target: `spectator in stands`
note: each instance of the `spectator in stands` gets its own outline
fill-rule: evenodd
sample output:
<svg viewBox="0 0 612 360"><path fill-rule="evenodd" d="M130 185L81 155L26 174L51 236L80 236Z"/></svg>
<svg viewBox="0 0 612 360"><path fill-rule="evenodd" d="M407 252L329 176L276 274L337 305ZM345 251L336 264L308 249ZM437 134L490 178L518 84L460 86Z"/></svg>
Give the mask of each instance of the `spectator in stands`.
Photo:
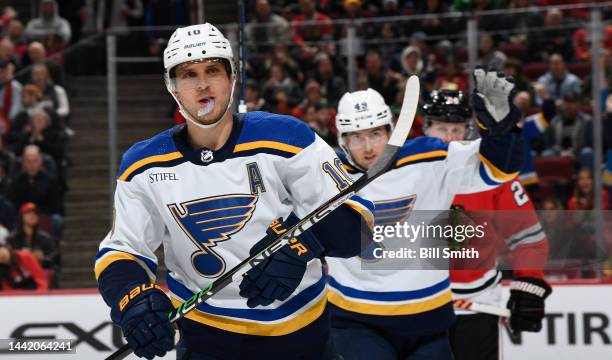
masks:
<svg viewBox="0 0 612 360"><path fill-rule="evenodd" d="M590 168L583 168L578 171L573 195L569 200L567 206L568 210L590 210L594 209L594 190L593 173ZM602 189L602 210L609 210L608 194L606 189Z"/></svg>
<svg viewBox="0 0 612 360"><path fill-rule="evenodd" d="M308 108L314 106L318 104L322 101L321 88L320 84L315 80L310 80L306 83L305 90L305 96L301 103L299 103L296 107L292 109L292 115L297 118L304 120L304 117Z"/></svg>
<svg viewBox="0 0 612 360"><path fill-rule="evenodd" d="M543 200L540 207L539 216L541 224L548 238L549 252L549 260L565 260L571 258L574 238L575 227L570 223L569 218L564 212L564 207L560 199L551 195Z"/></svg>
<svg viewBox="0 0 612 360"><path fill-rule="evenodd" d="M423 63L421 50L417 47L413 46L409 46L404 48L401 55L401 63L403 71L403 76L408 77L412 75L416 75L420 77L424 69L424 63Z"/></svg>
<svg viewBox="0 0 612 360"><path fill-rule="evenodd" d="M57 244L55 240L52 236L40 228L40 221L37 206L33 203L29 202L22 205L19 210L19 220L17 226L13 231L8 239L9 246L14 249L27 249L31 251L34 256L39 262L44 269L57 269L59 266L59 261L60 257Z"/></svg>
<svg viewBox="0 0 612 360"><path fill-rule="evenodd" d="M2 9L2 13L0 16L0 28L1 32L5 32L8 27L11 20L15 19L19 16L13 6L6 6Z"/></svg>
<svg viewBox="0 0 612 360"><path fill-rule="evenodd" d="M299 6L300 14L295 16L292 21L292 25L294 36L294 42L300 49L299 58L310 60L315 56L318 50L316 46L305 42L310 42L326 40L330 40L333 35L333 27L328 16L316 11L315 0L299 0ZM304 22L315 21L319 24L311 25L305 25Z"/></svg>
<svg viewBox="0 0 612 360"><path fill-rule="evenodd" d="M375 48L370 48L366 54L365 69L369 86L369 87L378 91L385 99L386 103L392 103L397 92L397 84L403 80L403 75L393 71L387 71L385 67L379 51ZM406 50L402 53L405 54Z"/></svg>
<svg viewBox="0 0 612 360"><path fill-rule="evenodd" d="M548 128L544 133L546 148L542 153L543 156L569 156L576 157L579 165L588 167L592 166L592 123L591 116L579 110L580 100L577 94L567 93L564 98L560 114L553 117Z"/></svg>
<svg viewBox="0 0 612 360"><path fill-rule="evenodd" d="M515 82L515 89L518 91L525 91L529 92L532 100L534 95L531 83L529 81L524 75L522 71L522 64L518 59L508 58L505 62L503 68L503 72L508 76L512 76Z"/></svg>
<svg viewBox="0 0 612 360"><path fill-rule="evenodd" d="M329 127L330 119L330 110L326 101L322 100L315 104L307 106L303 119L319 136L331 146L338 146L334 135Z"/></svg>
<svg viewBox="0 0 612 360"><path fill-rule="evenodd" d="M16 19L12 19L8 25L7 34L8 37L14 45L15 49L14 50L15 55L22 60L27 51L27 43L26 38L24 32L24 28L23 24L20 20Z"/></svg>
<svg viewBox="0 0 612 360"><path fill-rule="evenodd" d="M276 108L276 112L284 114L290 114L291 108L297 104L301 96L301 92L296 82L286 75L282 65L273 64L270 69L269 77L263 88L263 95L267 103Z"/></svg>
<svg viewBox="0 0 612 360"><path fill-rule="evenodd" d="M46 50L43 44L35 41L30 43L27 48L27 55L24 61L24 65L43 63L46 65L50 76L53 83L63 87L65 83L65 73L62 67L52 59L48 59ZM24 83L31 82L31 71L29 71L20 77L20 80Z"/></svg>
<svg viewBox="0 0 612 360"><path fill-rule="evenodd" d="M480 40L478 64L486 68L490 69L494 69L501 72L507 59L505 54L497 49L492 35L488 33L484 33L480 36Z"/></svg>
<svg viewBox="0 0 612 360"><path fill-rule="evenodd" d="M31 114L30 123L24 127L14 146L15 154L22 154L25 148L30 145L35 145L39 147L42 152L49 155L55 160L56 164L61 164L64 155L65 139L62 135L61 131L57 128L52 126L52 122L51 118L45 109L37 109Z"/></svg>
<svg viewBox="0 0 612 360"><path fill-rule="evenodd" d="M30 145L25 148L22 157L22 172L18 174L13 180L10 192L10 199L17 208L28 202L35 203L42 213L50 217L53 222L54 228L54 235L57 235L63 223L63 203L61 189L56 179L50 176L43 168L43 158L39 148L35 145Z"/></svg>
<svg viewBox="0 0 612 360"><path fill-rule="evenodd" d="M12 41L8 38L0 39L0 61L3 61L9 64L8 66L8 70L11 77L22 67L21 59L17 55L15 51L15 46Z"/></svg>
<svg viewBox="0 0 612 360"><path fill-rule="evenodd" d="M70 113L70 109L67 95L65 89L58 85L54 84L49 75L49 72L45 63L36 63L32 69L32 83L42 92L43 98L50 100L53 105L53 109L62 119L66 119Z"/></svg>
<svg viewBox="0 0 612 360"><path fill-rule="evenodd" d="M443 68L443 72L437 76L436 80L437 82L434 88L439 89L462 90L465 94L469 89L469 84L468 79L461 69L459 64L452 58L448 58Z"/></svg>
<svg viewBox="0 0 612 360"><path fill-rule="evenodd" d="M574 95L582 93L582 82L578 77L567 70L565 62L563 58L560 54L554 54L550 56L549 63L549 71L540 77L537 81L537 83L544 85L547 89L551 97L557 101L562 100L565 95L570 93ZM536 96L536 104L541 105L542 99Z"/></svg>
<svg viewBox="0 0 612 360"><path fill-rule="evenodd" d="M539 29L530 29L528 40L527 61L545 61L553 54L561 54L565 60L571 60L573 55L572 36L572 30L564 27L563 13L559 9L553 8L547 12L544 22L544 27Z"/></svg>
<svg viewBox="0 0 612 360"><path fill-rule="evenodd" d="M335 70L328 54L324 53L319 53L315 58L316 72L314 79L320 84L321 92L321 96L327 100L330 106L335 107L340 99L348 89L343 79L335 74Z"/></svg>
<svg viewBox="0 0 612 360"><path fill-rule="evenodd" d="M22 110L15 118L12 124L10 134L4 139L14 148L17 142L23 137L28 137L31 132L32 120L32 116L36 111L45 110L51 119L52 119L51 124L53 128L59 131L63 130L59 116L52 110L53 106L50 100L42 100L42 92L35 85L29 84L23 87L21 94L21 100Z"/></svg>
<svg viewBox="0 0 612 360"><path fill-rule="evenodd" d="M422 91L427 94L427 90L432 88L436 81L435 55L431 53L427 55L426 61L423 61L422 51L419 47L410 45L403 50L400 58L402 69L401 77L395 76L391 78L395 81L390 82L396 89L398 83L403 83L408 78L414 74L420 78L422 85Z"/></svg>
<svg viewBox="0 0 612 360"><path fill-rule="evenodd" d="M253 79L248 79L246 85L246 99L247 111L265 111L266 103L265 99L261 96L261 92L257 82Z"/></svg>
<svg viewBox="0 0 612 360"><path fill-rule="evenodd" d="M257 0L255 4L255 15L246 27L246 31L247 39L250 43L256 54L264 54L271 49L277 43L288 44L291 40L290 36L291 34L289 22L281 16L272 12L271 7L268 0Z"/></svg>
<svg viewBox="0 0 612 360"><path fill-rule="evenodd" d="M0 291L5 290L45 290L49 287L43 270L34 256L27 250L17 250L11 249L5 245L0 244Z"/></svg>
<svg viewBox="0 0 612 360"><path fill-rule="evenodd" d="M12 121L22 109L21 104L21 95L22 87L20 83L12 79L12 75L8 70L9 65L6 61L0 60L0 136L7 134L10 130Z"/></svg>
<svg viewBox="0 0 612 360"><path fill-rule="evenodd" d="M271 58L266 61L265 65L265 69L269 72L270 68L272 64L276 64L282 66L285 73L289 76L295 81L301 83L304 76L300 67L296 61L290 56L286 43L276 43L274 46L274 50Z"/></svg>
<svg viewBox="0 0 612 360"><path fill-rule="evenodd" d="M40 2L39 17L31 19L27 24L25 32L27 38L31 41L39 41L44 43L49 37L57 36L60 38L63 45L68 44L71 38L71 33L72 33L70 25L66 19L62 18L58 15L58 8L56 2L53 0L43 0Z"/></svg>

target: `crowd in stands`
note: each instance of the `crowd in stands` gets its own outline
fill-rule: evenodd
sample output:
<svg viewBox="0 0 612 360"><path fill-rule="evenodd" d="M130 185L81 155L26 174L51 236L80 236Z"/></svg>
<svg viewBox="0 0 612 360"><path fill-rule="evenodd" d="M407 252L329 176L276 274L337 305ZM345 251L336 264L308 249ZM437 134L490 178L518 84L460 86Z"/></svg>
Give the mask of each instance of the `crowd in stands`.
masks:
<svg viewBox="0 0 612 360"><path fill-rule="evenodd" d="M64 85L66 77L62 61L62 51L71 41L72 29L68 21L58 15L59 9L55 1L41 0L38 15L29 19L22 19L12 7L3 8L0 20L0 253L0 289L44 289L57 286L57 275L60 265L59 251L64 221L64 193L67 189L66 184L67 159L65 153L66 144L72 134L67 125L70 118L70 105Z"/></svg>
<svg viewBox="0 0 612 360"><path fill-rule="evenodd" d="M503 71L514 77L518 92L516 103L535 126L529 133L530 156L534 159L537 176L524 180L539 208L545 210L588 210L594 208L593 173L604 165L593 166L593 152L590 61L591 47L588 29L589 9L561 9L554 6L588 1L542 0L298 0L249 0L247 4L246 102L249 111L262 110L292 115L306 122L331 145L337 146L334 119L338 102L349 87L347 54L349 26L355 36L352 51L356 56L356 71L350 82L359 90L371 87L382 93L395 116L399 114L405 79L412 75L420 76L424 98L435 88L469 90L466 37L467 16L455 16L459 12L501 10L496 14L478 18L478 64ZM59 244L62 234L64 210L63 195L66 190L66 143L73 134L69 127L70 106L66 75L104 69L103 45L87 62L69 60L63 51L80 40L109 28L151 25L185 25L194 22L190 1L134 0L93 1L77 0L38 0L39 10L29 19L21 18L13 8L7 6L0 15L0 234L0 288L53 287L53 273L60 267ZM612 84L612 26L606 25L601 47L602 83L604 155L608 166L604 177L612 187L612 97L607 96ZM124 32L117 49L121 56L160 56L167 42L168 31ZM554 226L554 211L541 220L552 238L567 236L568 232ZM425 15L412 20L370 21L377 16ZM26 282L15 265L20 262L32 268L26 271L31 277ZM410 137L422 135L422 118L418 117ZM604 191L603 206L608 210L612 192ZM137 65L137 70L147 69L158 74L161 68ZM603 8L605 22L611 18L612 9ZM8 282L6 273L17 274ZM543 11L535 6L552 6ZM509 12L505 9L530 11Z"/></svg>

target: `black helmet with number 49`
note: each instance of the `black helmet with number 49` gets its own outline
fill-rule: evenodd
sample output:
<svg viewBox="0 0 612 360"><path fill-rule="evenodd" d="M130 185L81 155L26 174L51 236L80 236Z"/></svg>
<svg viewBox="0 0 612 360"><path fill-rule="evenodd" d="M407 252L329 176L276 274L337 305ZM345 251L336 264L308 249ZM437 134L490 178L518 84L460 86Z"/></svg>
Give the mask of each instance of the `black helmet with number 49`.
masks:
<svg viewBox="0 0 612 360"><path fill-rule="evenodd" d="M451 123L468 123L472 118L472 110L468 99L462 91L445 89L441 90L433 90L430 95L423 108L426 126L430 125L431 121L435 121Z"/></svg>

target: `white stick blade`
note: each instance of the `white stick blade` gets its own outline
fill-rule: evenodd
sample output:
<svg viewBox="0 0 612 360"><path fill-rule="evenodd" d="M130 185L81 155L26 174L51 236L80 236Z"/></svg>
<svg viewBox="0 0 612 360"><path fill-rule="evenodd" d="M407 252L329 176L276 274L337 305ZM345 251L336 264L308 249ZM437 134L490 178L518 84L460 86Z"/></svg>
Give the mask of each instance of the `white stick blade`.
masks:
<svg viewBox="0 0 612 360"><path fill-rule="evenodd" d="M420 91L420 85L419 78L413 74L406 82L403 102L399 118L388 144L400 147L404 144L410 131L418 108Z"/></svg>

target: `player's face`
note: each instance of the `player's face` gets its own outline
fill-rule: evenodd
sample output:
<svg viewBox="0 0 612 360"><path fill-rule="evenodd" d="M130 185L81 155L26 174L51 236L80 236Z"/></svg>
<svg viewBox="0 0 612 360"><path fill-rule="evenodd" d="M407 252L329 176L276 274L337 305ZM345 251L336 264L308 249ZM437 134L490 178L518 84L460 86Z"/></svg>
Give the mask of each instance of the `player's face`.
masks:
<svg viewBox="0 0 612 360"><path fill-rule="evenodd" d="M425 130L425 135L439 138L446 143L453 141L461 141L465 138L467 130L467 125L462 123L448 123L433 121L431 125Z"/></svg>
<svg viewBox="0 0 612 360"><path fill-rule="evenodd" d="M207 125L216 123L225 113L230 101L232 82L232 78L227 72L223 62L220 60L210 60L208 61L181 64L177 67L175 77L175 94L177 98L193 119L202 124Z"/></svg>
<svg viewBox="0 0 612 360"><path fill-rule="evenodd" d="M389 132L387 126L382 126L376 128L368 129L349 133L345 135L346 145L353 160L357 165L366 170L375 163L384 150L389 138Z"/></svg>

